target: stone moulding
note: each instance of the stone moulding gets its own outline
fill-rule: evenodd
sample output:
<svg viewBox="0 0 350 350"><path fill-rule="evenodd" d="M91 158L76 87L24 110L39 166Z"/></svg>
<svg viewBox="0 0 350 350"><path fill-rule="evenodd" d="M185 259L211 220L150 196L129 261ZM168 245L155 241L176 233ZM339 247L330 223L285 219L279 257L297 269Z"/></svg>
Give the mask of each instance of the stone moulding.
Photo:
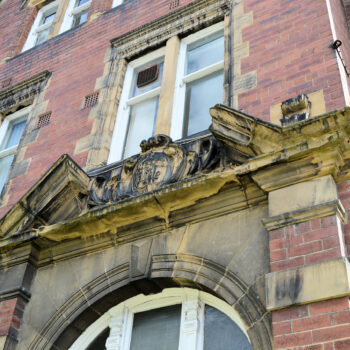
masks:
<svg viewBox="0 0 350 350"><path fill-rule="evenodd" d="M45 71L22 82L10 87L0 91L0 116L13 112L21 105L26 105L30 104L35 97L42 91L51 75L50 71Z"/></svg>
<svg viewBox="0 0 350 350"><path fill-rule="evenodd" d="M269 318L263 303L257 296L253 289L248 286L239 277L213 261L190 255L178 254L180 255L159 255L150 257L151 262L143 275L136 278L130 278L130 264L124 264L107 271L100 276L83 287L66 301L48 321L45 326L38 333L28 348L30 350L39 350L51 349L62 332L67 327L66 320L74 320L85 310L97 300L101 300L105 295L126 285L146 277L150 280L161 278L166 279L171 278L180 286L187 287L191 285L196 286L200 284L210 289L214 289L213 285L218 287L214 290L239 313L248 327L247 331L256 349L272 349ZM180 283L186 281L187 284Z"/></svg>
<svg viewBox="0 0 350 350"><path fill-rule="evenodd" d="M158 46L162 44L171 37L180 34L185 35L202 27L208 26L223 19L226 11L230 10L231 2L227 0L200 0L192 3L180 9L140 27L120 37L111 40L111 44L115 49L116 56L119 58L130 58L144 51Z"/></svg>
<svg viewBox="0 0 350 350"><path fill-rule="evenodd" d="M305 208L287 213L263 219L263 223L268 232L288 225L292 225L307 221L332 215L337 215L344 224L347 223L347 219L346 212L343 206L339 200L336 200L321 204L305 209Z"/></svg>

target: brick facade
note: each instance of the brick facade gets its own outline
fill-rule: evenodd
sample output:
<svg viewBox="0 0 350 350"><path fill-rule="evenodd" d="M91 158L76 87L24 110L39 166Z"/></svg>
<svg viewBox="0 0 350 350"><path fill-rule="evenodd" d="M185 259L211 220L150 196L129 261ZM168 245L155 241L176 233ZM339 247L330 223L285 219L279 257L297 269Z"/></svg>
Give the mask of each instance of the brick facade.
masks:
<svg viewBox="0 0 350 350"><path fill-rule="evenodd" d="M0 302L0 337L8 336L13 339L16 339L19 330L24 309L24 301L20 298L14 298L12 299L4 300Z"/></svg>
<svg viewBox="0 0 350 350"><path fill-rule="evenodd" d="M46 111L52 111L52 121L45 131L38 134L35 143L28 145L27 150L23 157L31 163L24 176L13 179L10 186L9 199L0 210L1 215L5 214L9 209L62 153L69 153L80 165L85 166L87 159L87 153L73 154L77 140L91 134L92 122L87 119L88 111L80 109L83 97L93 92L96 79L102 75L104 57L110 40L177 9L169 9L169 1L129 1L119 7L103 12L110 4L109 0L98 6L93 0L89 15L93 20L79 27L62 34L35 48L16 56L20 51L36 13L33 9L20 9L21 1L5 1L1 8L0 28L4 28L5 35L1 35L0 54L1 59L13 57L0 65L0 83L10 79L13 85L44 70L53 72L51 83L45 94L45 99L48 103ZM253 24L242 30L243 42L249 43L249 57L242 59L242 75L257 69L257 87L239 94L239 104L235 107L253 115L269 120L270 106L301 93L309 93L323 89L327 112L344 106L344 97L337 67L335 53L329 46L332 40L327 9L323 0L306 4L304 1L262 1L244 0L244 13L253 12ZM49 154L45 151L53 142L57 145ZM181 0L179 7L185 6L192 1ZM67 133L66 127L67 123L72 124L71 133Z"/></svg>
<svg viewBox="0 0 350 350"><path fill-rule="evenodd" d="M94 148L95 143L89 143L81 152L78 143L96 135L96 124L90 115L90 108L83 108L84 97L96 92L97 81L105 80L105 94L99 93L100 108L104 103L103 98L112 88L108 83L114 69L120 74L125 74L127 61L143 54L146 50L117 62L118 57L110 57L111 41L147 24L170 14L195 2L194 0L181 0L177 3L169 0L129 0L112 9L112 0L92 0L87 23L51 38L46 42L25 52L21 52L39 8L29 7L21 0L4 0L0 5L0 91L9 82L14 86L44 71L49 71L51 75L35 106L38 112L27 126L25 136L22 140L0 204L0 218L6 214L62 154L69 154L80 167L89 169L89 151ZM334 40L326 0L240 0L228 4L229 11L225 15L225 25L226 51L242 51L231 56L232 62L225 62L230 74L226 71L225 84L237 90L236 96L231 90L231 107L267 121L271 121L271 108L285 100L304 94L321 93L326 113L346 106L346 86L350 91L350 79L345 77L334 50L330 47ZM337 296L329 300L309 302L304 305L292 305L271 311L274 348L289 350L350 350L350 305L349 296ZM336 213L293 224L287 223L268 232L270 268L271 273L283 272L337 259L348 259L350 252L350 223L343 224ZM344 61L350 72L350 36L349 32L350 2L346 0L330 0L336 35L343 43L341 50ZM25 305L19 297L0 301L0 350L2 336L17 337ZM338 186L339 198L348 215L350 211L350 181L343 181ZM37 129L37 117L51 112L50 123L43 128ZM100 123L115 124L115 115ZM16 164L22 165L18 171L13 171ZM102 159L100 165L106 164L107 159ZM120 95L122 81L117 88ZM105 110L113 110L108 105Z"/></svg>

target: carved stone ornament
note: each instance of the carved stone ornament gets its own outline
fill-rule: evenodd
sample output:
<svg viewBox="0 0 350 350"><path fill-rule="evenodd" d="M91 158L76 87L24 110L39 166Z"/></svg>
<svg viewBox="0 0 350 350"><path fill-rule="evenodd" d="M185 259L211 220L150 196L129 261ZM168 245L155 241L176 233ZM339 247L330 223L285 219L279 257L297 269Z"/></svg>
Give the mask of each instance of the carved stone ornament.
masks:
<svg viewBox="0 0 350 350"><path fill-rule="evenodd" d="M160 189L163 185L171 184L204 171L212 169L219 164L219 159L218 148L215 139L210 137L201 140L197 140L191 144L184 145L172 142L170 137L163 135L157 135L141 142L141 153L126 160L121 166L117 167L93 177L91 184L90 191L91 204L94 205L111 202L117 202L124 198L154 191Z"/></svg>
<svg viewBox="0 0 350 350"><path fill-rule="evenodd" d="M302 94L298 96L287 100L282 102L281 106L283 117L280 121L283 126L295 123L304 120L308 119L310 115L311 106L311 102L306 94Z"/></svg>

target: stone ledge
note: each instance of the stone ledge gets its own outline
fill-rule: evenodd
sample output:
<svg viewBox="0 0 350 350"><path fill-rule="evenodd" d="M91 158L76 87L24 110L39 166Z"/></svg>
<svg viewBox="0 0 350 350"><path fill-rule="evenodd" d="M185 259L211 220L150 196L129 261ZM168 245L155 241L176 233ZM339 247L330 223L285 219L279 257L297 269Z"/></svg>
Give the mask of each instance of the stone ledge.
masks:
<svg viewBox="0 0 350 350"><path fill-rule="evenodd" d="M350 295L350 262L345 258L340 258L328 261L288 270L269 273L265 276L266 284L266 298L267 310L271 311L288 307L294 305L312 303L328 299L332 299L344 296Z"/></svg>
<svg viewBox="0 0 350 350"><path fill-rule="evenodd" d="M324 217L332 215L337 215L343 224L347 222L347 218L345 210L343 206L339 200L335 200L325 203L321 204L305 209L301 209L282 214L268 218L262 219L263 224L268 231L271 231L283 227L300 223L318 218Z"/></svg>

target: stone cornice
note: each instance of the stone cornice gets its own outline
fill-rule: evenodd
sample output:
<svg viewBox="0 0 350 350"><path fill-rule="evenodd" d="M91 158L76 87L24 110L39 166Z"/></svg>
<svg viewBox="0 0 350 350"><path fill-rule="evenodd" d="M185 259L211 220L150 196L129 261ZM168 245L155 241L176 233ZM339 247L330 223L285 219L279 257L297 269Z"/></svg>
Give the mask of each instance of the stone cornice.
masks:
<svg viewBox="0 0 350 350"><path fill-rule="evenodd" d="M350 108L346 108L332 112L286 127L280 127L221 105L216 105L211 111L213 123L210 129L230 159L235 165L233 166L236 176L250 174L256 183L266 192L321 176L332 175L337 182L350 179L350 145L348 141L350 133Z"/></svg>
<svg viewBox="0 0 350 350"><path fill-rule="evenodd" d="M130 58L146 50L159 46L171 37L180 34L185 35L194 31L223 19L225 13L230 7L230 1L226 0L199 0L177 10L158 19L148 23L117 38L110 41L115 50L118 58Z"/></svg>
<svg viewBox="0 0 350 350"><path fill-rule="evenodd" d="M5 113L13 112L21 105L25 105L32 102L33 98L41 92L51 74L49 71L45 71L32 77L15 85L0 91L0 116Z"/></svg>

